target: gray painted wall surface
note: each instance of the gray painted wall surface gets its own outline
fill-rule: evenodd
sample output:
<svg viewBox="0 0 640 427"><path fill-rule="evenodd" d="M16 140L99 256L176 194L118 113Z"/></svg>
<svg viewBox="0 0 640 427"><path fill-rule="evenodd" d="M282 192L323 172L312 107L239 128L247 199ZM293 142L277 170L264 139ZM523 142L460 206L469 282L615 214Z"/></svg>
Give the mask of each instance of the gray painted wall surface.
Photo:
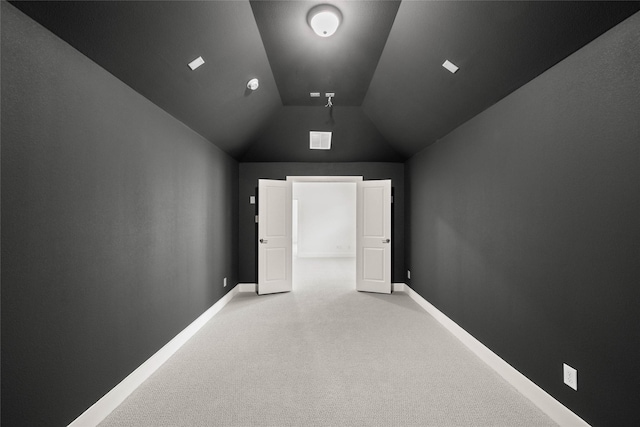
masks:
<svg viewBox="0 0 640 427"><path fill-rule="evenodd" d="M337 106L330 109L323 107L284 106L270 118L270 124L261 130L254 143L239 160L243 163L248 162L306 162L325 163L348 162L402 162L407 158L398 154L379 133L374 123L369 120L360 107ZM309 150L309 134L310 130L332 132L331 150Z"/></svg>
<svg viewBox="0 0 640 427"><path fill-rule="evenodd" d="M640 13L626 21L409 160L407 164L407 268L411 269L410 286L488 347L592 425L609 426L635 425L640 418L640 366L638 362L640 335L640 79ZM578 369L578 392L562 384L562 362Z"/></svg>
<svg viewBox="0 0 640 427"><path fill-rule="evenodd" d="M231 289L221 287L225 275L231 285L237 283L237 162L6 3L2 1L2 261L2 426L67 425Z"/></svg>
<svg viewBox="0 0 640 427"><path fill-rule="evenodd" d="M404 163L388 163L364 162L362 163L240 163L239 168L239 279L240 283L257 283L257 226L254 219L257 212L257 205L249 204L250 196L257 195L258 179L284 179L288 176L363 176L365 180L382 179L391 179L394 195L393 213L392 274L392 282L404 282L404 206L405 202L404 191Z"/></svg>

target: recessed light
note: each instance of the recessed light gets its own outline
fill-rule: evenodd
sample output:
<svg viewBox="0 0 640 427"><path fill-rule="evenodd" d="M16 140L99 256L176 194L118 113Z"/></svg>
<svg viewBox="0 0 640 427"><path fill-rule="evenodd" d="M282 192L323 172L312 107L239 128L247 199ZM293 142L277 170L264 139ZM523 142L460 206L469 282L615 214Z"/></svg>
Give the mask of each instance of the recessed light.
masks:
<svg viewBox="0 0 640 427"><path fill-rule="evenodd" d="M446 61L441 65L445 68L452 73L455 73L457 70L458 72L459 67L452 63L448 60L444 60Z"/></svg>
<svg viewBox="0 0 640 427"><path fill-rule="evenodd" d="M192 71L204 64L204 62L205 62L201 56L200 56L188 64Z"/></svg>
<svg viewBox="0 0 640 427"><path fill-rule="evenodd" d="M320 92L310 92L310 97L313 98L319 98L320 96Z"/></svg>
<svg viewBox="0 0 640 427"><path fill-rule="evenodd" d="M249 80L247 84L247 88L253 91L257 90L259 86L259 80L256 78L252 78L254 79Z"/></svg>

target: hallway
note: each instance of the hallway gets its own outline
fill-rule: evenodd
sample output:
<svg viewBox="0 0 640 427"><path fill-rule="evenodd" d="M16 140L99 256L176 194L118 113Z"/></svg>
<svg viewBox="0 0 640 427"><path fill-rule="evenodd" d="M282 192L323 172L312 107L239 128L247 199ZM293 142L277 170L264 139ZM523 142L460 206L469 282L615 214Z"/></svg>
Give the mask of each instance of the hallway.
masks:
<svg viewBox="0 0 640 427"><path fill-rule="evenodd" d="M240 293L195 336L103 422L101 426L357 426L390 426L555 425L551 420L481 361L404 293L381 295L356 292L352 278L351 258L303 259L297 266L297 280L291 293L261 296L250 293ZM329 278L319 279L325 271Z"/></svg>
<svg viewBox="0 0 640 427"><path fill-rule="evenodd" d="M112 425L544 424L529 403L498 378L465 349L469 348L491 367L496 357L531 387L509 382L560 425L636 426L640 417L640 369L636 345L640 332L638 243L640 239L640 95L640 2L488 2L370 1L335 2L346 18L335 38L318 39L307 22L314 4L300 1L174 1L40 2L1 0L1 164L2 426L95 426L198 329L199 333L106 421ZM262 297L239 292L258 282L258 266L259 180L285 180L289 177L350 177L392 181L391 280L406 294L378 295L358 293L338 276L322 283L315 273L293 285L293 292ZM342 242L312 252L300 239L303 255L342 256L358 245ZM331 132L331 150L311 149L313 131ZM572 366L580 377L578 390L564 383L563 365ZM442 66L446 60L461 68L454 74ZM188 66L196 57L205 62L197 71ZM256 78L260 83L257 92L246 85ZM336 274L339 266L317 268Z"/></svg>

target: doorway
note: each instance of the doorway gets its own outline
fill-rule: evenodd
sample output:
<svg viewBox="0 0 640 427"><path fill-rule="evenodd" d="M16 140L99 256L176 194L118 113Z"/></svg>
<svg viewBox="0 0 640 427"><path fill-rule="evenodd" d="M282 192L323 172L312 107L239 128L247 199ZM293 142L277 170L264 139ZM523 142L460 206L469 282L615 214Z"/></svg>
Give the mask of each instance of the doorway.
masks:
<svg viewBox="0 0 640 427"><path fill-rule="evenodd" d="M293 289L323 290L328 288L355 289L356 279L356 206L357 188L355 182L295 181L292 184L292 238L293 244L292 253Z"/></svg>
<svg viewBox="0 0 640 427"><path fill-rule="evenodd" d="M293 211L292 187L295 182L351 182L356 184L356 241L355 274L356 290L364 292L392 293L390 268L391 262L391 180L379 180L363 181L362 177L287 177L287 181L267 179L258 179L258 279L257 290L260 295L292 291L293 287L293 227L292 223ZM330 252L316 247L315 252L306 252L306 255L317 255L335 254L338 246L342 246L342 258L348 258L350 243L338 244L332 239ZM297 203L298 214L296 230L297 255L305 254L300 235L301 212L300 199ZM336 271L333 268L320 270Z"/></svg>

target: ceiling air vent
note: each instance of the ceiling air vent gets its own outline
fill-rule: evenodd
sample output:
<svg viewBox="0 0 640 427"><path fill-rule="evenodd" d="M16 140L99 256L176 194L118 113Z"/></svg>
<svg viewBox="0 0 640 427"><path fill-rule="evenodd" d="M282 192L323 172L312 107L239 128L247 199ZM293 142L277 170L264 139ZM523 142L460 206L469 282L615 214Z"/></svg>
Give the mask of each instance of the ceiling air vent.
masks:
<svg viewBox="0 0 640 427"><path fill-rule="evenodd" d="M310 149L325 150L329 150L331 147L331 140L332 132L310 131Z"/></svg>

